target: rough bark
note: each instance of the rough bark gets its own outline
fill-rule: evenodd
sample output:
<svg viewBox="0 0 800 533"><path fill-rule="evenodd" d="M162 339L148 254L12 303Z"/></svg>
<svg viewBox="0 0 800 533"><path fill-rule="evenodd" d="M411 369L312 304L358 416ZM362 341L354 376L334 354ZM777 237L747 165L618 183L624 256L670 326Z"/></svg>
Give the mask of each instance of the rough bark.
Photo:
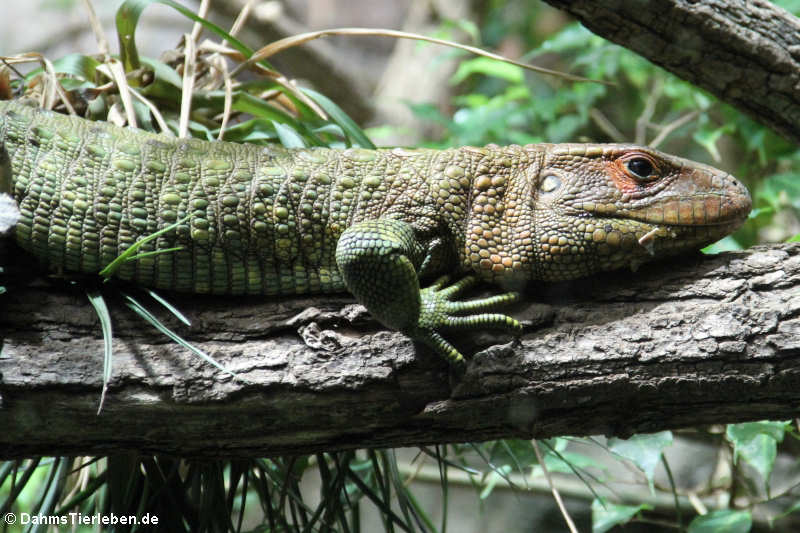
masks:
<svg viewBox="0 0 800 533"><path fill-rule="evenodd" d="M128 449L193 456L254 456L371 446L387 446L511 437L602 434L619 435L704 424L796 416L800 392L800 244L765 247L708 257L685 257L630 273L605 275L577 283L532 288L527 302L512 311L528 325L521 339L477 333L458 342L466 352L476 352L462 377L450 374L447 364L397 333L385 331L348 297L287 299L270 301L184 296L170 298L194 321L191 328L165 318L178 332L237 373L242 380L232 379L142 323L117 297L109 297L114 324L114 368L103 411L96 415L101 389L103 343L97 318L83 292L62 283L13 284L0 299L0 429L0 457L40 454L105 454Z"/></svg>
<svg viewBox="0 0 800 533"><path fill-rule="evenodd" d="M592 0L544 0L549 4L569 12L593 32L636 52L680 77L709 91L795 143L800 140L800 19L765 0L612 0L600 2Z"/></svg>

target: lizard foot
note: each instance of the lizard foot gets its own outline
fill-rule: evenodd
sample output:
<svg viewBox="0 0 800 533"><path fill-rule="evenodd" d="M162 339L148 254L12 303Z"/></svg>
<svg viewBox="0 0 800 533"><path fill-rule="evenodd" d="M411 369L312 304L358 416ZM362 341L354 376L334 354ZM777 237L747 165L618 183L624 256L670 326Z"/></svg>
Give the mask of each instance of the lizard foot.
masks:
<svg viewBox="0 0 800 533"><path fill-rule="evenodd" d="M438 332L442 328L456 329L493 328L508 329L520 334L523 326L509 315L485 312L499 306L508 304L519 300L519 293L511 292L489 297L466 301L451 301L458 295L475 284L478 280L473 276L468 276L447 287L449 276L443 276L435 281L431 286L420 291L421 305L420 315L417 325L408 332L409 336L426 344L452 363L462 364L464 359L461 353Z"/></svg>

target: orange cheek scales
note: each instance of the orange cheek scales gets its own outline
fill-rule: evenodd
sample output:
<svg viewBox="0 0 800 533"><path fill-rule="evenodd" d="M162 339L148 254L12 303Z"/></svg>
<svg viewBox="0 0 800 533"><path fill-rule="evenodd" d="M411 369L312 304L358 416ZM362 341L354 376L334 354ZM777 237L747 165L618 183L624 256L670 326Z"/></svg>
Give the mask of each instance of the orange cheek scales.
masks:
<svg viewBox="0 0 800 533"><path fill-rule="evenodd" d="M633 193L642 191L643 189L640 183L628 176L622 166L624 162L618 159L618 160L605 162L606 175L610 176L616 187L623 193Z"/></svg>

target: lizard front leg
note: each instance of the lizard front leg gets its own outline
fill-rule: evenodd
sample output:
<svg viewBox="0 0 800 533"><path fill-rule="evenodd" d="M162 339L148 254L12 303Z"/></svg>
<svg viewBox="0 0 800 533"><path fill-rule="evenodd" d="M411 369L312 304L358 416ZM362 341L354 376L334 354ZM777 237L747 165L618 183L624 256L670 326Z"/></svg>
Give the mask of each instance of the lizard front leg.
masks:
<svg viewBox="0 0 800 533"><path fill-rule="evenodd" d="M347 229L337 242L336 261L349 291L383 324L406 334L413 339L424 343L453 363L463 362L463 355L439 333L443 328L466 329L478 327L492 327L522 331L519 322L507 315L484 312L492 308L518 300L518 293L509 293L471 301L452 301L451 299L476 282L473 277L468 277L446 288L447 278L440 278L430 287L421 290L418 273L426 263L429 252L408 223L393 219L379 219L361 222Z"/></svg>

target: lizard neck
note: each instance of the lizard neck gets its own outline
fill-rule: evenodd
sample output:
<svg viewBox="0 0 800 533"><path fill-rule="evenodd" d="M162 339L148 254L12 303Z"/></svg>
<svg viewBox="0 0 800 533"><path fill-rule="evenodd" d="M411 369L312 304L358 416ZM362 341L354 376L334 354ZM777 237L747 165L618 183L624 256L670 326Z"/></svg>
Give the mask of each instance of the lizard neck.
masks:
<svg viewBox="0 0 800 533"><path fill-rule="evenodd" d="M529 280L535 264L533 237L534 215L532 186L541 166L542 153L530 146L524 148L516 145L501 147L491 145L484 148L462 148L474 151L482 156L476 164L469 193L469 203L464 236L462 263L464 269L475 272L481 279L507 287L518 287Z"/></svg>

